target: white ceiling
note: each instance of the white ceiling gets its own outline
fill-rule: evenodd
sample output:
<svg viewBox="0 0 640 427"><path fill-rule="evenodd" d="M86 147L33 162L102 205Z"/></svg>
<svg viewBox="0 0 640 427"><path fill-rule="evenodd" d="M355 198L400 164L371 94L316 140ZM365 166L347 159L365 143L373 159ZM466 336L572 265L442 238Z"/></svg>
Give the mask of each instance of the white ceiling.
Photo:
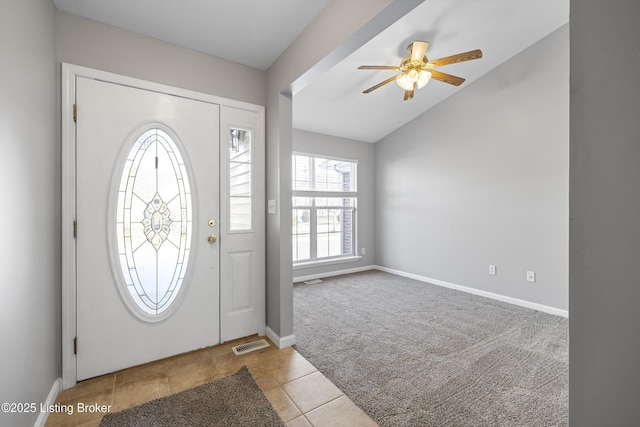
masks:
<svg viewBox="0 0 640 427"><path fill-rule="evenodd" d="M263 70L268 68L329 2L328 0L145 0L53 0L57 9L73 14L186 47Z"/></svg>
<svg viewBox="0 0 640 427"><path fill-rule="evenodd" d="M293 96L294 128L369 142L377 141L458 91L462 90L476 79L563 25L569 22L569 0L547 0L525 1L503 0L427 0L326 73L313 83ZM416 92L413 100L403 101L404 92L394 81L366 95L362 91L398 73L394 71L358 70L359 65L398 65L403 57L408 55L406 48L413 40L423 40L431 42L426 53L430 60L476 49L483 50L483 59L444 66L439 71L466 78L465 83L457 87L434 80Z"/></svg>
<svg viewBox="0 0 640 427"><path fill-rule="evenodd" d="M469 84L473 81L569 21L569 0L545 0L525 1L503 0L427 0L305 88L293 95L294 128L370 142L375 142ZM257 68L265 71L331 0L134 0L53 0L57 8L64 11ZM427 57L435 59L479 48L485 53L482 59L442 67L441 71L468 79L459 88L435 80L416 92L414 99L403 102L403 91L393 82L367 95L360 93L365 89L393 75L393 71L356 70L359 65L397 65L406 54L406 46L416 39L430 41Z"/></svg>

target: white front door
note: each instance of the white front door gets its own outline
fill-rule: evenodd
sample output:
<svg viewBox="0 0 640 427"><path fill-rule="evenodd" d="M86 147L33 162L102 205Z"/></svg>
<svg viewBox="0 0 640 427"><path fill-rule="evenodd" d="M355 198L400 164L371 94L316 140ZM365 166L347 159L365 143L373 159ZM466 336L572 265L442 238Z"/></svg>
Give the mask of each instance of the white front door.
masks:
<svg viewBox="0 0 640 427"><path fill-rule="evenodd" d="M76 379L80 380L176 354L220 343L220 242L208 237L220 235L219 200L219 105L81 77L76 79L77 126L76 135L77 303L77 334Z"/></svg>

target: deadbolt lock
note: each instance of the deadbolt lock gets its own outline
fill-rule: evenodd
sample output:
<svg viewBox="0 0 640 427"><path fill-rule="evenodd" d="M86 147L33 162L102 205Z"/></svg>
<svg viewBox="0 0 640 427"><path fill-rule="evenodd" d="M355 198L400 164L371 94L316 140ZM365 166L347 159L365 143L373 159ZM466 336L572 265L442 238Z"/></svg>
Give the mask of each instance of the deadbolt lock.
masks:
<svg viewBox="0 0 640 427"><path fill-rule="evenodd" d="M211 219L208 221L208 225L211 227L215 227L217 224L216 220L215 219Z"/></svg>

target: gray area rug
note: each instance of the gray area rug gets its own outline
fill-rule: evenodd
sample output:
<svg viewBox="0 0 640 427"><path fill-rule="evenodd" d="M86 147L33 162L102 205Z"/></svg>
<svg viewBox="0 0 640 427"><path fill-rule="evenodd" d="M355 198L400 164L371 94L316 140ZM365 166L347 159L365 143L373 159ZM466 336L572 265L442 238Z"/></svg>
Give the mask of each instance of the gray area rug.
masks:
<svg viewBox="0 0 640 427"><path fill-rule="evenodd" d="M190 389L119 412L106 415L101 422L100 427L137 427L222 426L285 426L274 410L245 366L233 375Z"/></svg>
<svg viewBox="0 0 640 427"><path fill-rule="evenodd" d="M294 286L294 331L297 341L295 348L381 426L568 426L568 319L377 271L369 271L326 279L320 284Z"/></svg>

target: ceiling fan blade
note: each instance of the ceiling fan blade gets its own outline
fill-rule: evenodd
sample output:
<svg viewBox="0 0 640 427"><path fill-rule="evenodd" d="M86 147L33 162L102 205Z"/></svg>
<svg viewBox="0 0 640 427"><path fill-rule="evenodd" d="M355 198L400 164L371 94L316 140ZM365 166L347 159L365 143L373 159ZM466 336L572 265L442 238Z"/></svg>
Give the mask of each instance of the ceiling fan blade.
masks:
<svg viewBox="0 0 640 427"><path fill-rule="evenodd" d="M362 65L364 66L359 66L358 69L369 70L396 70L400 68L399 66L378 66Z"/></svg>
<svg viewBox="0 0 640 427"><path fill-rule="evenodd" d="M450 84L457 86L458 86L464 82L465 80L466 79L434 70L430 70L432 79L434 79Z"/></svg>
<svg viewBox="0 0 640 427"><path fill-rule="evenodd" d="M391 77L369 88L362 92L365 94L369 93L395 80L403 74L399 74Z"/></svg>
<svg viewBox="0 0 640 427"><path fill-rule="evenodd" d="M414 90L405 90L404 95L404 101L412 99L414 95Z"/></svg>
<svg viewBox="0 0 640 427"><path fill-rule="evenodd" d="M466 52L451 56L429 61L426 68L430 69L435 68L442 66L460 62L482 58L482 51L478 49L472 51Z"/></svg>
<svg viewBox="0 0 640 427"><path fill-rule="evenodd" d="M413 41L411 49L411 62L422 62L429 44L428 42L424 41Z"/></svg>

